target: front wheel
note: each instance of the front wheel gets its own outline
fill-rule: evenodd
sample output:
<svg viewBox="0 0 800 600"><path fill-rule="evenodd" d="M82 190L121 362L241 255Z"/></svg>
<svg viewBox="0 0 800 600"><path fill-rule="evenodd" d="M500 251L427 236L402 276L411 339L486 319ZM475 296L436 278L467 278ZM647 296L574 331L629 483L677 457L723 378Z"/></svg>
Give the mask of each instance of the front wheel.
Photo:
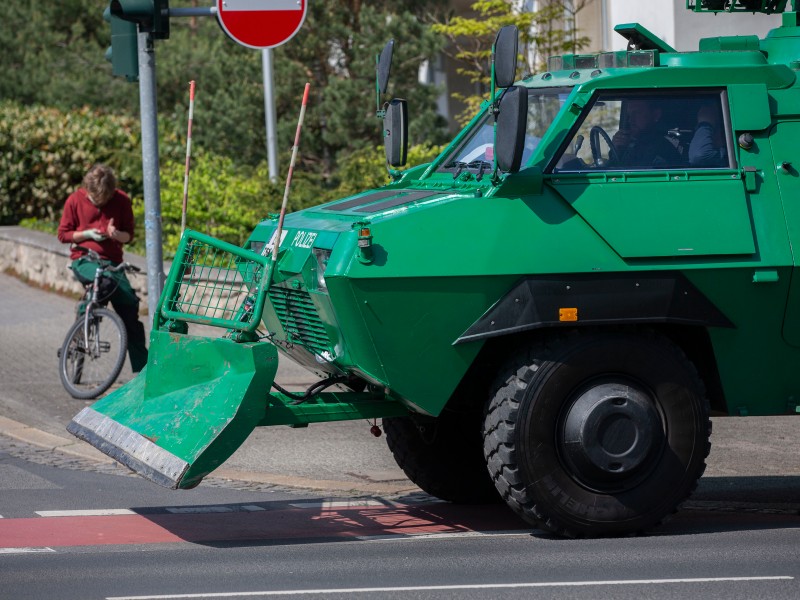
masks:
<svg viewBox="0 0 800 600"><path fill-rule="evenodd" d="M81 317L72 325L66 336L59 355L59 373L62 384L68 393L76 399L93 399L105 392L116 380L124 364L127 345L127 336L123 323L117 314L105 308L96 308L90 314L87 328L85 318Z"/></svg>
<svg viewBox="0 0 800 600"><path fill-rule="evenodd" d="M480 414L445 412L436 418L418 416L383 418L383 424L388 445L399 467L403 470L410 480L427 493L444 500L464 504L497 503L500 499L489 475L481 450Z"/></svg>
<svg viewBox="0 0 800 600"><path fill-rule="evenodd" d="M695 370L682 351L668 340L653 334L615 333L577 333L534 344L512 360L495 386L496 391L488 407L484 425L484 453L497 489L512 509L533 525L570 537L636 534L658 524L689 496L703 472L709 449L710 421L703 386Z"/></svg>

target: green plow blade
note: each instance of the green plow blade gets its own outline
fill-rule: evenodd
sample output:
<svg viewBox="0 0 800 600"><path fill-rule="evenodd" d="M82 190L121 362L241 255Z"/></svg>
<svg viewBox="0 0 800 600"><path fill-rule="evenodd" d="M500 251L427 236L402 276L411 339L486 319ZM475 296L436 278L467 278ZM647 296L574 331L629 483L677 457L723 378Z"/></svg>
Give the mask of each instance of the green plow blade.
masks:
<svg viewBox="0 0 800 600"><path fill-rule="evenodd" d="M155 330L151 334L148 366L132 381L78 413L67 427L68 431L151 481L172 489L188 489L197 485L203 477L223 463L242 443L265 416L269 399L269 392L277 370L278 361L276 347L266 342L238 343L229 339L201 337Z"/></svg>

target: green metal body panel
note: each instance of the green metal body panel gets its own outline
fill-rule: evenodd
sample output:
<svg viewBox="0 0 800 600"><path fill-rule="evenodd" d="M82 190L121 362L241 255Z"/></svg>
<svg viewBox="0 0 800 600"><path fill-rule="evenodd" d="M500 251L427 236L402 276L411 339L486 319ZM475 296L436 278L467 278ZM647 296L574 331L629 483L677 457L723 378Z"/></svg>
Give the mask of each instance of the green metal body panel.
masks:
<svg viewBox="0 0 800 600"><path fill-rule="evenodd" d="M399 403L388 399L384 396L379 394L348 392L323 392L304 402L300 402L282 394L274 393L270 395L269 404L266 414L259 426L287 425L292 426L303 426L314 423L407 416L410 412Z"/></svg>

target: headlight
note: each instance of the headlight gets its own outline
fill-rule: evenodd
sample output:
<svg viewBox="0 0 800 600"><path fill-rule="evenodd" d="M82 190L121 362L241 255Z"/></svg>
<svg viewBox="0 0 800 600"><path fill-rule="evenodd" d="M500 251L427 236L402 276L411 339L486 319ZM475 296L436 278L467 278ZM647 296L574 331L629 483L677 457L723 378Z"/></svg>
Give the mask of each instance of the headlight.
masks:
<svg viewBox="0 0 800 600"><path fill-rule="evenodd" d="M249 249L253 252L258 254L262 254L261 253L265 245L265 243L264 242L256 241L250 241L249 244Z"/></svg>
<svg viewBox="0 0 800 600"><path fill-rule="evenodd" d="M324 275L331 253L330 249L315 248L312 249L316 260L315 268L316 274L316 282L317 290L320 291L327 292L327 287Z"/></svg>

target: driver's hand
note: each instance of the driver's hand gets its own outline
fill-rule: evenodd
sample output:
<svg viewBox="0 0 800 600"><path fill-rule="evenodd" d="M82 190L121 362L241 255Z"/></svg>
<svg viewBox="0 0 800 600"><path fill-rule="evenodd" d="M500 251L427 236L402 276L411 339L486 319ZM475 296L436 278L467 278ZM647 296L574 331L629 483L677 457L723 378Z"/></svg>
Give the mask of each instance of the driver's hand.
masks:
<svg viewBox="0 0 800 600"><path fill-rule="evenodd" d="M613 144L617 148L622 148L626 147L633 141L633 137L629 131L624 129L619 129L614 135L612 139Z"/></svg>

